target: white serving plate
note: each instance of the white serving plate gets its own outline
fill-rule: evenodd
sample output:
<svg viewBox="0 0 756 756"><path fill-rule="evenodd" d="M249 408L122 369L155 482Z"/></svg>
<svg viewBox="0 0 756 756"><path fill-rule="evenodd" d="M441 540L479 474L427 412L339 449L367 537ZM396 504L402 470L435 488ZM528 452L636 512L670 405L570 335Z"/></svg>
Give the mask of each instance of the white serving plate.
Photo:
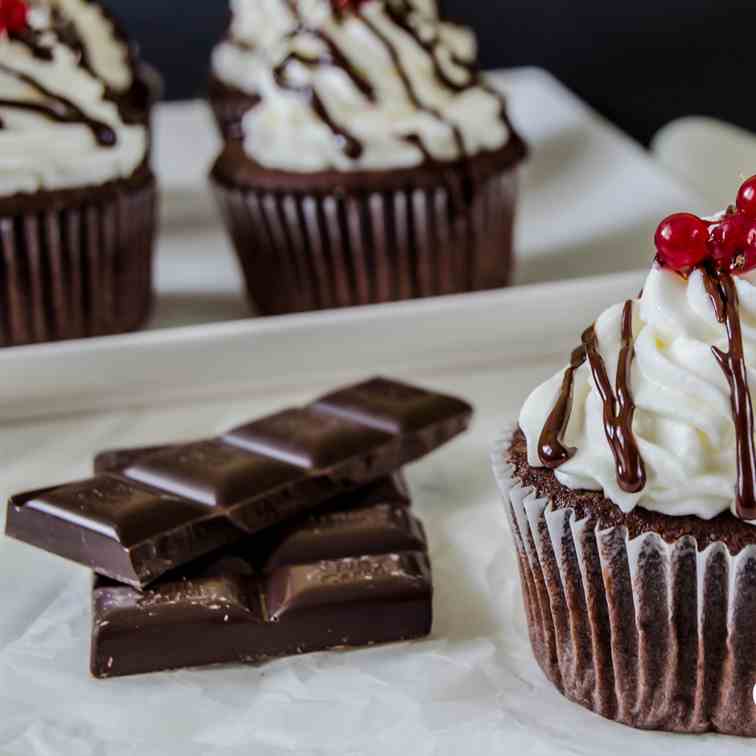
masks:
<svg viewBox="0 0 756 756"><path fill-rule="evenodd" d="M179 399L208 392L264 389L269 383L293 385L324 369L332 371L356 351L381 355L400 343L409 360L433 362L442 330L453 326L456 310L491 318L533 295L528 289L511 297L507 291L327 313L315 313L278 318L238 320L248 315L235 263L204 180L218 145L209 114L200 102L164 106L157 117L157 163L164 190L164 221L157 266L158 296L153 331L118 337L0 350L0 417L4 420L153 401L154 397ZM651 255L649 241L660 218L673 209L702 210L700 201L658 167L646 152L597 115L548 74L535 68L495 74L495 79L509 93L514 119L532 146L532 158L524 174L518 241L518 283L527 284L645 268ZM377 323L382 337L368 346L361 337L361 329ZM580 298L570 285L558 290L559 306ZM355 343L349 352L343 348L348 333ZM351 362L340 369L349 374Z"/></svg>
<svg viewBox="0 0 756 756"><path fill-rule="evenodd" d="M634 273L481 295L332 315L213 326L70 347L62 361L41 349L30 351L25 387L23 367L10 376L22 406L34 392L45 406L60 380L59 413L99 406L99 411L41 417L0 426L1 495L87 475L93 454L104 447L136 445L200 437L293 402L303 401L345 379L382 371L465 396L475 403L478 417L470 434L408 470L411 486L429 534L437 588L433 637L425 641L344 653L327 653L275 662L261 668L229 667L96 682L88 677L90 575L86 570L6 538L0 542L0 753L22 756L267 756L333 754L447 756L514 753L546 755L629 756L639 752L715 756L752 754L753 743L714 736L691 738L627 730L568 703L545 681L530 654L517 574L503 511L488 464L489 448L499 428L512 423L528 391L562 365L581 331L605 306L637 292L642 276Z"/></svg>
<svg viewBox="0 0 756 756"><path fill-rule="evenodd" d="M637 269L646 265L648 242L657 222L668 211L683 208L697 209L701 203L682 185L665 173L642 148L595 113L549 74L534 67L493 74L493 80L508 93L513 119L532 147L532 157L524 173L517 245L519 259L516 283L533 283ZM241 319L250 316L236 262L207 185L206 175L220 145L208 110L200 101L159 106L156 121L156 167L163 190L163 222L156 267L157 299L151 330ZM46 346L53 353L59 350L56 344Z"/></svg>

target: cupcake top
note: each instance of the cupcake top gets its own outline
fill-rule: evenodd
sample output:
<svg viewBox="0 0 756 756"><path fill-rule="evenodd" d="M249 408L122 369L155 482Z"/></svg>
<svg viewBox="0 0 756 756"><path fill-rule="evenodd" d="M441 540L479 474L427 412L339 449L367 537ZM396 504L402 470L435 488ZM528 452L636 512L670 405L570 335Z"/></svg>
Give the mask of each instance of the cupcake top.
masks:
<svg viewBox="0 0 756 756"><path fill-rule="evenodd" d="M222 82L250 95L253 105L243 121L244 148L249 157L266 168L299 172L409 169L425 163L449 162L505 147L513 137L502 97L483 81L477 70L477 43L469 30L440 20L436 0L232 0L233 21L228 39L217 47L213 60L214 75Z"/></svg>
<svg viewBox="0 0 756 756"><path fill-rule="evenodd" d="M707 520L728 511L743 520L756 522L756 451L751 384L756 385L756 176L742 186L735 206L707 221L686 213L668 217L660 226L656 236L658 254L640 297L607 309L584 334L567 367L533 392L522 409L519 422L527 440L529 465L553 469L559 482L570 489L599 490L626 513L638 506L672 516L694 515Z"/></svg>
<svg viewBox="0 0 756 756"><path fill-rule="evenodd" d="M68 24L67 37L71 38L72 32L78 38L74 43L78 48L87 67L114 93L126 94L134 86L135 78L132 51L127 40L105 8L96 0L40 0L38 5L49 8L56 17L59 28Z"/></svg>
<svg viewBox="0 0 756 756"><path fill-rule="evenodd" d="M54 0L28 5L22 0L3 0L0 4L0 189L3 196L47 190L70 189L102 184L131 176L146 160L148 141L146 126L127 123L116 100L115 89L129 88L132 82L124 73L119 62L122 45L91 45L85 41L109 29L106 16L93 5L76 0Z"/></svg>

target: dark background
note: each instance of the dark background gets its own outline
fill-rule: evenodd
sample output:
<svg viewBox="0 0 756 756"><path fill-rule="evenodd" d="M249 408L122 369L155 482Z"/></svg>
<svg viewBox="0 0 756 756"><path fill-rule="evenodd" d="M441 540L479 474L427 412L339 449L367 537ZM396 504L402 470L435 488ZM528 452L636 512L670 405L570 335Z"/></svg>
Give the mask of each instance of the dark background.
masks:
<svg viewBox="0 0 756 756"><path fill-rule="evenodd" d="M538 65L548 69L605 115L642 142L647 142L657 129L678 116L693 114L715 116L756 130L756 0L442 0L448 16L475 27L480 39L484 67ZM183 98L201 95L209 61L210 48L223 32L228 15L226 0L106 0L141 44L145 57L160 68L166 79L168 98Z"/></svg>

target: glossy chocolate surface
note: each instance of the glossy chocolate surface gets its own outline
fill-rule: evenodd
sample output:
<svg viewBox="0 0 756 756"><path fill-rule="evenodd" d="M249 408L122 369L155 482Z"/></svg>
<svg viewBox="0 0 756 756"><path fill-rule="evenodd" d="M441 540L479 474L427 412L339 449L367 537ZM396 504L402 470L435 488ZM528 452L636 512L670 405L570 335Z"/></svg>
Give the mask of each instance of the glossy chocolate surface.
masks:
<svg viewBox="0 0 756 756"><path fill-rule="evenodd" d="M14 496L9 501L6 534L94 569L97 573L141 589L162 575L219 548L308 512L334 497L391 474L443 444L467 428L473 410L466 402L385 379L374 379L330 395L304 408L294 408L243 426L219 438L155 449L105 452L94 465L99 474L89 480Z"/></svg>
<svg viewBox="0 0 756 756"><path fill-rule="evenodd" d="M144 592L98 577L93 593L92 675L103 678L222 663L258 663L274 658L333 648L356 647L421 637L430 633L432 617L432 586L425 535L421 523L410 513L404 485L400 478L386 480L344 496L332 503L328 512L307 517L288 527L256 535L214 557L206 558L163 579Z"/></svg>

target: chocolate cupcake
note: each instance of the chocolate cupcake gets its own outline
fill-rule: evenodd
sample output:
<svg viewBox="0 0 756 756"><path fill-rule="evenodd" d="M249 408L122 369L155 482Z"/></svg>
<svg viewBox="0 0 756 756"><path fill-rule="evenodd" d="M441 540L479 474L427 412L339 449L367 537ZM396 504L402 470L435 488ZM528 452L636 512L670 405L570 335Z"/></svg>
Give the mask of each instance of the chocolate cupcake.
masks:
<svg viewBox="0 0 756 756"><path fill-rule="evenodd" d="M684 213L664 220L657 235L658 254L641 296L609 309L586 331L567 368L536 390L524 404L517 429L501 440L494 453L494 466L507 507L518 560L533 654L546 675L565 696L603 716L639 728L691 733L716 732L756 738L756 633L756 443L751 389L756 361L756 176L741 189L737 206L709 221Z"/></svg>
<svg viewBox="0 0 756 756"><path fill-rule="evenodd" d="M263 315L356 305L494 288L506 285L510 275L518 166L527 151L508 121L504 100L478 74L475 38L468 30L442 21L432 0L351 0L236 0L230 36L215 50L210 98L227 143L211 175L254 304Z"/></svg>
<svg viewBox="0 0 756 756"><path fill-rule="evenodd" d="M0 345L7 346L116 333L136 329L144 323L151 305L152 254L156 220L156 187L149 163L149 115L153 95L133 53L104 10L91 0L49 0L29 5L17 0L0 8L0 25L6 30L0 39L0 148L7 157L0 172Z"/></svg>

